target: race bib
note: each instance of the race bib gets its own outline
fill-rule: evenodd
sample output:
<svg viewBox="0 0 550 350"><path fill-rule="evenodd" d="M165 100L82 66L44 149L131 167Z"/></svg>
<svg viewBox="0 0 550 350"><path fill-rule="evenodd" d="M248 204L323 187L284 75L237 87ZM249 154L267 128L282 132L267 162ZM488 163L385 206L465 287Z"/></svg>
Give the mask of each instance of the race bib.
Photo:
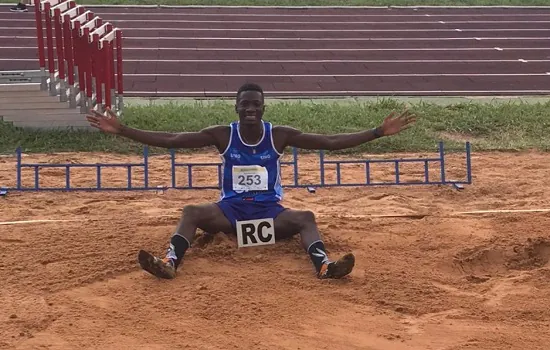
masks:
<svg viewBox="0 0 550 350"><path fill-rule="evenodd" d="M268 190L268 175L267 170L265 167L254 165L249 166L234 166L232 170L233 170L233 190L242 192L247 191L263 191Z"/></svg>

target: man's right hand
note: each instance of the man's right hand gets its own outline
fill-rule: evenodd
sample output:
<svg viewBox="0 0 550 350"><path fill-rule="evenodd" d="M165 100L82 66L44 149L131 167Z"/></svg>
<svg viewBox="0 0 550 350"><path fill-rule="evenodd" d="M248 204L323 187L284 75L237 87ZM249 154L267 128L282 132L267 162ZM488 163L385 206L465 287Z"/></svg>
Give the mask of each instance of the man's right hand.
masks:
<svg viewBox="0 0 550 350"><path fill-rule="evenodd" d="M146 145L165 148L200 148L210 146L216 146L221 153L226 148L230 138L230 126L213 126L194 132L171 132L142 130L124 125L119 122L115 113L106 107L106 116L95 110L91 110L85 117L90 123L90 125L106 133L118 135L122 136Z"/></svg>
<svg viewBox="0 0 550 350"><path fill-rule="evenodd" d="M118 134L122 131L122 126L118 120L116 115L110 108L106 108L107 116L104 115L93 109L90 112L93 114L87 114L86 118L90 123L91 126L99 129L104 132L112 134Z"/></svg>

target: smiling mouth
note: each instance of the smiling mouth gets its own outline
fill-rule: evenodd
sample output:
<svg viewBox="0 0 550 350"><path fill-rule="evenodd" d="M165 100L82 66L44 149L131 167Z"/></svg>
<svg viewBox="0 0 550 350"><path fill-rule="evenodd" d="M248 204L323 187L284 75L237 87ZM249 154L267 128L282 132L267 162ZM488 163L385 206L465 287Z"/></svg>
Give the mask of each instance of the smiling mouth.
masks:
<svg viewBox="0 0 550 350"><path fill-rule="evenodd" d="M247 121L256 121L256 115L246 115L244 119Z"/></svg>

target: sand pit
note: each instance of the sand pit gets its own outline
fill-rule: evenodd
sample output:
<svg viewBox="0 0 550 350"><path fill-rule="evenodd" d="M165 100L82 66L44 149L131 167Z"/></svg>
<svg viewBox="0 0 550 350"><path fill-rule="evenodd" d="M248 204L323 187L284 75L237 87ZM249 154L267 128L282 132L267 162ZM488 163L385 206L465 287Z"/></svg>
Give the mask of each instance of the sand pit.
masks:
<svg viewBox="0 0 550 350"><path fill-rule="evenodd" d="M217 200L217 190L149 192L69 193L10 193L0 201L0 221L59 219L68 221L0 225L0 348L15 349L338 349L384 350L547 349L550 339L550 233L550 212L515 212L457 215L459 211L550 208L549 164L547 154L529 153L472 154L473 184L459 192L451 187L421 186L318 189L314 194L302 189L288 189L284 205L315 211L331 257L337 257L351 250L357 257L356 268L348 278L336 281L320 281L314 278L312 265L296 239L266 247L239 251L234 240L219 233L211 243L191 248L176 281L157 280L139 269L136 259L139 248L163 252L185 204ZM126 161L130 158L101 154L26 155L28 161L71 162ZM151 162L151 186L161 185L169 181L162 156ZM0 186L11 186L14 179L14 159L0 157ZM462 159L450 157L449 170L455 179L464 176ZM59 184L65 180L62 170L46 170L43 182ZM76 172L71 176L75 184L93 185L89 174ZM104 174L105 181L124 184L126 172ZM361 169L344 169L346 176L363 180ZM316 174L307 165L301 171L304 181ZM218 161L217 157L195 155L193 161ZM391 214L422 214L418 216L395 218L376 217ZM212 172L204 170L197 176L213 183ZM392 178L391 169L378 169L378 176ZM405 169L405 177L423 173L420 169ZM31 186L32 176L25 173L24 183ZM136 185L144 174L135 171ZM177 180L185 182L185 173Z"/></svg>

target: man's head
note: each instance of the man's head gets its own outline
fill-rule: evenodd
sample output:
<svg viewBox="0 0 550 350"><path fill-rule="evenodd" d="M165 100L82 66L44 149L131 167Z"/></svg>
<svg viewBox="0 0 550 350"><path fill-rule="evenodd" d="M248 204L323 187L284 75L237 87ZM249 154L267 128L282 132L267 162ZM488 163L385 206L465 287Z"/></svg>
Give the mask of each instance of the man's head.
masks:
<svg viewBox="0 0 550 350"><path fill-rule="evenodd" d="M255 124L260 123L265 109L264 102L264 95L263 90L259 85L251 83L246 83L240 87L237 93L235 109L239 117L240 122L244 124Z"/></svg>

